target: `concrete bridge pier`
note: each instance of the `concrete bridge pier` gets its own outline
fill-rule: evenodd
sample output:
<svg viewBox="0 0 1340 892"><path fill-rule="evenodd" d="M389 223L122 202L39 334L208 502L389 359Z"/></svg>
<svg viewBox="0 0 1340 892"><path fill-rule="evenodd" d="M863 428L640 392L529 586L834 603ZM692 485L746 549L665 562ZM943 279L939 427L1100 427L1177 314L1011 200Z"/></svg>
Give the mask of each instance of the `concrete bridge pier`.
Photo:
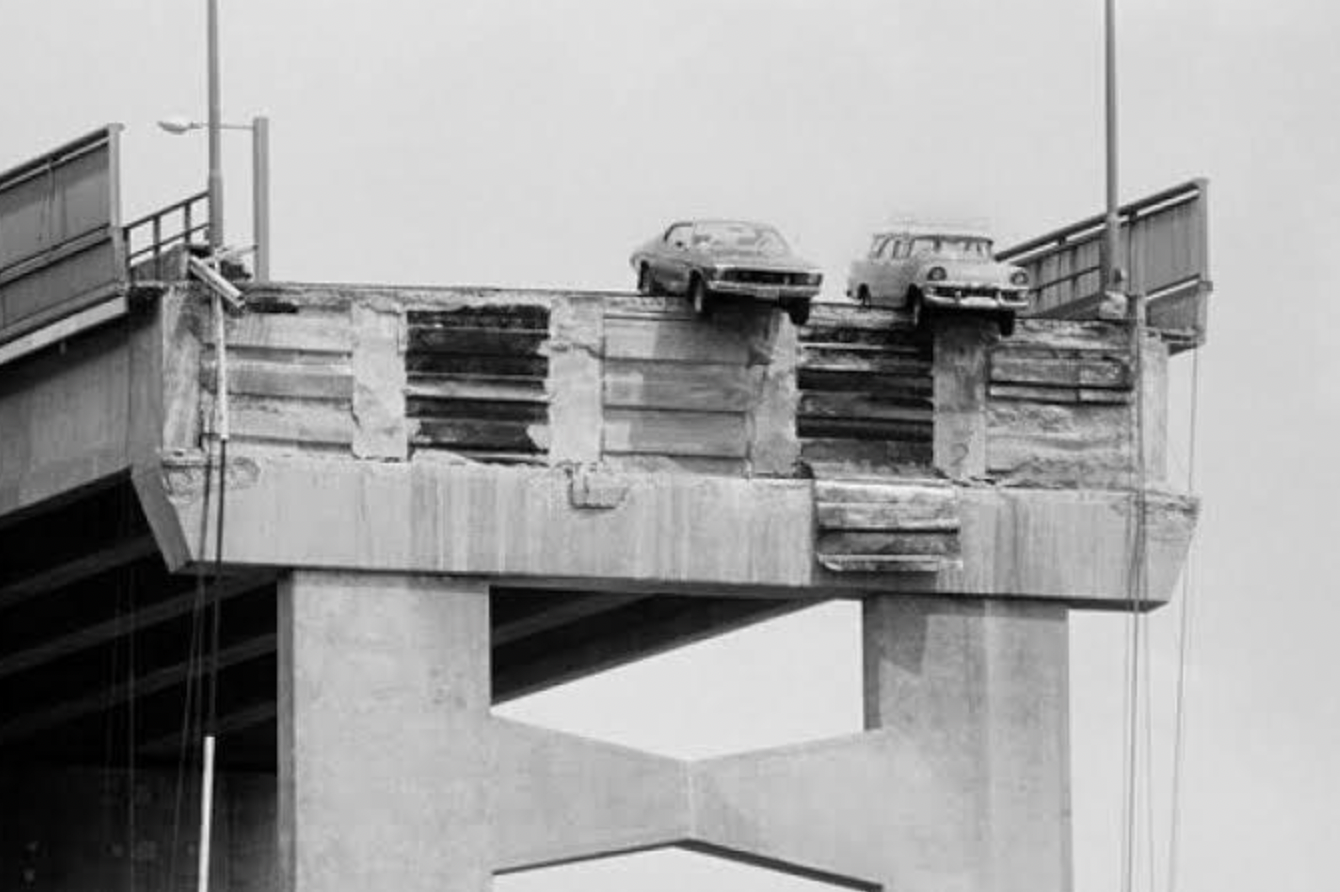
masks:
<svg viewBox="0 0 1340 892"><path fill-rule="evenodd" d="M875 595L863 602L865 724L869 732L883 731L881 752L899 785L885 792L898 832L887 833L881 846L886 889L913 892L953 889L1031 892L1072 889L1068 725L1068 608L1055 602Z"/></svg>
<svg viewBox="0 0 1340 892"><path fill-rule="evenodd" d="M464 578L295 570L279 586L279 811L281 888L293 892L416 892L477 892L491 887L487 720L490 704L489 600L486 584Z"/></svg>

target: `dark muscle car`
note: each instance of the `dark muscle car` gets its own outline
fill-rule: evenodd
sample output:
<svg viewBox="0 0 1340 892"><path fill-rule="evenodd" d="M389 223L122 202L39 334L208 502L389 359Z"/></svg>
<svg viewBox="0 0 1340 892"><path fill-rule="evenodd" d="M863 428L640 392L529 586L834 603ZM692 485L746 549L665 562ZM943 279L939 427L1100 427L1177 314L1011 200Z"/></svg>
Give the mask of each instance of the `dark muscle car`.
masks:
<svg viewBox="0 0 1340 892"><path fill-rule="evenodd" d="M634 251L629 260L636 274L639 294L682 294L690 299L698 316L710 317L717 299L731 295L775 304L785 310L794 324L801 325L809 319L811 299L820 291L823 276L816 266L796 256L778 230L765 224L732 220L678 221Z"/></svg>

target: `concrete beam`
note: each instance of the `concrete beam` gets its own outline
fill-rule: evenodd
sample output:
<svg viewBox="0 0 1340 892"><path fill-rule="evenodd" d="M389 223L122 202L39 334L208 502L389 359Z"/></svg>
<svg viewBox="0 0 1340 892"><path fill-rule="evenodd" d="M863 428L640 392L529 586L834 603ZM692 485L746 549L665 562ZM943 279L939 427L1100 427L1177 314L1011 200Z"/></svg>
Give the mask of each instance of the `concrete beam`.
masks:
<svg viewBox="0 0 1340 892"><path fill-rule="evenodd" d="M120 637L131 635L139 631L191 613L195 609L206 610L215 599L225 601L254 590L269 581L268 577L253 575L227 580L208 586L205 603L198 603L194 592L184 593L171 599L138 609L129 615L94 624L48 640L29 648L0 656L0 678L31 669L60 658Z"/></svg>
<svg viewBox="0 0 1340 892"><path fill-rule="evenodd" d="M264 702L219 715L214 724L215 734L222 738L232 733L245 730L275 719L277 715L277 705L273 702ZM148 740L139 745L138 751L141 755L162 757L176 754L184 744L181 731L161 735Z"/></svg>
<svg viewBox="0 0 1340 892"><path fill-rule="evenodd" d="M491 636L492 646L497 647L537 634L553 630L589 617L601 614L645 599L650 595L591 594L561 598L546 598L542 595L536 598L542 605L539 609L515 620L494 626Z"/></svg>
<svg viewBox="0 0 1340 892"><path fill-rule="evenodd" d="M157 552L157 544L152 536L144 535L111 544L61 564L44 569L22 578L9 581L0 586L0 608L8 608L24 601L126 565Z"/></svg>
<svg viewBox="0 0 1340 892"><path fill-rule="evenodd" d="M605 486L618 492L593 507L577 498L569 470L414 462L398 463L340 462L295 456L230 456L225 554L230 564L485 576L518 582L556 580L576 589L824 599L874 590L1056 600L1078 607L1118 610L1127 606L1138 501L1132 492L957 486L954 500L960 523L958 559L935 572L830 572L816 560L816 494L814 481L645 473L605 474ZM1196 504L1185 497L1150 491L1142 502L1149 545L1149 607L1164 603L1171 595L1194 528ZM168 533L174 548L186 544L192 562L212 557L214 511L204 512L202 464L167 462L155 485L177 516ZM925 481L892 479L879 487L891 499L916 499ZM292 523L292 505L303 505L309 517L338 519L338 523Z"/></svg>
<svg viewBox="0 0 1340 892"><path fill-rule="evenodd" d="M501 719L493 719L489 729L494 758L491 776L494 872L503 873L673 845L692 837L692 814L687 764L678 760Z"/></svg>
<svg viewBox="0 0 1340 892"><path fill-rule="evenodd" d="M121 682L83 698L67 700L40 712L14 716L0 726L0 746L111 708L135 698L144 697L166 690L209 671L211 661L198 659L190 662L182 662L158 669L137 678L132 682ZM276 645L275 636L266 634L220 650L217 663L220 670L274 653Z"/></svg>
<svg viewBox="0 0 1340 892"><path fill-rule="evenodd" d="M587 676L810 606L812 602L804 599L767 600L746 598L693 598L690 604L667 614L652 603L647 614L624 622L617 633L607 629L600 635L583 634L579 626L564 634L564 638L576 638L546 649L541 641L540 653L523 656L500 650L511 665L499 668L495 681L494 700L499 703L560 685Z"/></svg>

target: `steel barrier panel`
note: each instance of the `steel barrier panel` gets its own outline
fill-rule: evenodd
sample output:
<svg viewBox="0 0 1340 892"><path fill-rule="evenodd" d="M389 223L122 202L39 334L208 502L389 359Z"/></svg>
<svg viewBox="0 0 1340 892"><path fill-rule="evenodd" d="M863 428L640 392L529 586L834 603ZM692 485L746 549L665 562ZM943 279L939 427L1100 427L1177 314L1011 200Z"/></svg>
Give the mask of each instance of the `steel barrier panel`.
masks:
<svg viewBox="0 0 1340 892"><path fill-rule="evenodd" d="M119 125L109 125L0 174L0 344L121 292L127 283L124 240L120 216L119 175Z"/></svg>
<svg viewBox="0 0 1340 892"><path fill-rule="evenodd" d="M1171 332L1178 332L1195 343L1203 341L1205 324L1205 297L1211 287L1208 265L1208 180L1196 179L1123 206L1120 210L1119 264L1127 274L1125 290L1147 296L1150 325ZM1037 299L1030 315L1066 318L1092 318L1102 298L1101 265L1104 215L1095 216L999 252L997 258L1020 265L1030 273Z"/></svg>

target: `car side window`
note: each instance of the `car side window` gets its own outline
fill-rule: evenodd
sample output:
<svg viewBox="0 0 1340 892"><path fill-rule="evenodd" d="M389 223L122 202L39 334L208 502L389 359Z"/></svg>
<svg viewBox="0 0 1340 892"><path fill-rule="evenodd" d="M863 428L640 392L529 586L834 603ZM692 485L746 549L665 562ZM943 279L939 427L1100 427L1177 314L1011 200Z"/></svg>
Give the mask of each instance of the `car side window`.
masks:
<svg viewBox="0 0 1340 892"><path fill-rule="evenodd" d="M905 259L908 255L908 251L909 243L904 240L895 240L891 246L891 257L894 259Z"/></svg>
<svg viewBox="0 0 1340 892"><path fill-rule="evenodd" d="M666 234L665 241L668 245L675 246L677 244L685 246L689 244L691 228L688 224L680 224L672 227Z"/></svg>

